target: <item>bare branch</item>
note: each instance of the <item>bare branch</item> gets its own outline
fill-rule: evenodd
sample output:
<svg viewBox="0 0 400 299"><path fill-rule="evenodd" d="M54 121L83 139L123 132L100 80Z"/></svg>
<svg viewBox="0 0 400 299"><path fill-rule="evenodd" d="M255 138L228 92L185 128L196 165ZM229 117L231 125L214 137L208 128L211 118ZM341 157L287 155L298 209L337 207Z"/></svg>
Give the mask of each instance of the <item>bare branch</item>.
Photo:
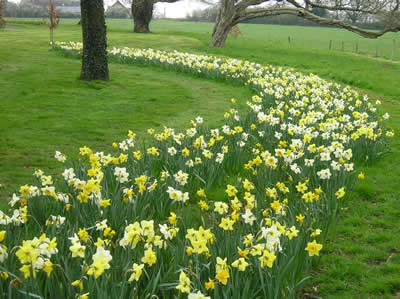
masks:
<svg viewBox="0 0 400 299"><path fill-rule="evenodd" d="M287 2L298 8L302 8L305 9L307 8L303 5L302 5L296 1L294 0L287 0Z"/></svg>
<svg viewBox="0 0 400 299"><path fill-rule="evenodd" d="M322 25L328 25L340 28L343 28L367 38L376 38L388 32L400 32L400 25L398 24L394 26L389 25L384 29L378 32L372 31L364 30L355 26L350 25L342 21L338 20L330 19L317 16L307 10L299 8L267 8L265 9L254 9L250 10L242 11L235 20L236 24L246 20L255 18L260 17L281 15L283 14L294 15Z"/></svg>
<svg viewBox="0 0 400 299"><path fill-rule="evenodd" d="M238 11L243 10L249 7L250 6L262 4L268 2L270 2L270 0L239 0L235 6L235 9Z"/></svg>
<svg viewBox="0 0 400 299"><path fill-rule="evenodd" d="M154 4L159 2L166 3L172 3L180 1L178 0L153 0L153 2Z"/></svg>
<svg viewBox="0 0 400 299"><path fill-rule="evenodd" d="M343 3L343 1L335 1L335 5L326 5L312 1L308 0L304 0L306 4L314 8L318 8L325 9L331 11L346 11L363 13L370 14L375 14L382 10L385 7L391 2L394 2L392 1L372 1L372 3L368 2L364 5L359 4L359 6L353 7L351 1L350 1ZM400 1L396 0L397 4Z"/></svg>

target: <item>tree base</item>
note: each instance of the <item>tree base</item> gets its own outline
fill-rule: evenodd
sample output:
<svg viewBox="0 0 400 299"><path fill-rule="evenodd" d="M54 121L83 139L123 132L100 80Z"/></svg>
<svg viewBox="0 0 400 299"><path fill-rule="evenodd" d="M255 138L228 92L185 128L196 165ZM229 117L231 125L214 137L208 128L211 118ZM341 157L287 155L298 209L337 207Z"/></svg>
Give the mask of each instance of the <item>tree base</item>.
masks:
<svg viewBox="0 0 400 299"><path fill-rule="evenodd" d="M149 25L151 21L153 14L153 0L133 0L131 8L132 14L134 21L134 28L133 32L138 33L150 33Z"/></svg>

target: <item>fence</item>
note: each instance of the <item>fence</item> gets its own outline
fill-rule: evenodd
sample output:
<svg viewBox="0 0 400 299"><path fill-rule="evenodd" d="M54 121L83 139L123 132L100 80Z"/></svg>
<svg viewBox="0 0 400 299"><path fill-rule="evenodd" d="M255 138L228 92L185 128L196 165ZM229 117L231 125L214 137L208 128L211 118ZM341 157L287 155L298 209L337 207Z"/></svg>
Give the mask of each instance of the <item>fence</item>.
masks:
<svg viewBox="0 0 400 299"><path fill-rule="evenodd" d="M351 40L337 40L331 39L325 41L300 38L297 38L293 36L288 36L287 39L278 39L283 44L287 43L290 47L301 48L316 49L320 50L337 51L362 55L396 61L400 61L400 39L393 39L389 40L387 39L383 42L379 39L371 41L372 40L363 40L359 39ZM267 41L276 41L276 37L271 39L271 36L267 35Z"/></svg>

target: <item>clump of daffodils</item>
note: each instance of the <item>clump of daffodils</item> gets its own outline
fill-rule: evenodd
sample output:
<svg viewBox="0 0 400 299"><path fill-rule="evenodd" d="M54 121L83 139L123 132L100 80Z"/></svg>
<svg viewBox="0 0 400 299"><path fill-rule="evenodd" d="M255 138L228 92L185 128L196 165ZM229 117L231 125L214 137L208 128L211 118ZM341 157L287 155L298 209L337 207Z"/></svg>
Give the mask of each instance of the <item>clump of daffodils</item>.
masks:
<svg viewBox="0 0 400 299"><path fill-rule="evenodd" d="M53 269L53 264L50 259L52 255L58 254L56 236L50 240L46 235L47 234L43 234L38 238L36 237L31 240L24 240L22 244L18 248L15 254L19 261L22 265L19 270L22 272L25 278L29 278L31 275L35 278L38 271L44 271L49 277Z"/></svg>

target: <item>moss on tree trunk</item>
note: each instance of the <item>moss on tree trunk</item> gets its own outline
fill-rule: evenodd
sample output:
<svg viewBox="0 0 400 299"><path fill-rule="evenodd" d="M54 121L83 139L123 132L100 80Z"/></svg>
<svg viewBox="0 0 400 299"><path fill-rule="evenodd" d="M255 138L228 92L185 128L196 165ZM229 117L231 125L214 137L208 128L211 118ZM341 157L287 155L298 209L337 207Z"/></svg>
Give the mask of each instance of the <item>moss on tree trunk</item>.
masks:
<svg viewBox="0 0 400 299"><path fill-rule="evenodd" d="M106 36L106 29L104 13L104 7L103 0L81 0L81 20L83 39L83 48L82 63L80 79L89 81L94 80L100 80L109 81L109 76L106 47L107 49Z"/></svg>

